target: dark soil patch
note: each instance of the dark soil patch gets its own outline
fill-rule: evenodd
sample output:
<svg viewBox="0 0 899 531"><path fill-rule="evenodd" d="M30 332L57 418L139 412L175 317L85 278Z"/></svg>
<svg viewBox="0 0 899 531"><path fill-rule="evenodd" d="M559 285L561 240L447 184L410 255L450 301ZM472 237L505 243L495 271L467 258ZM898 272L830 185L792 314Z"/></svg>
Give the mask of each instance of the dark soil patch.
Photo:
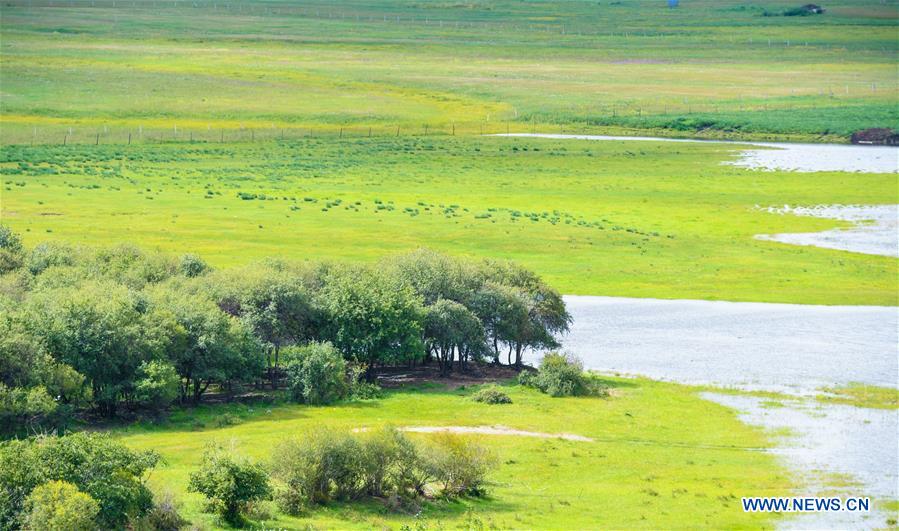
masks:
<svg viewBox="0 0 899 531"><path fill-rule="evenodd" d="M487 363L469 363L465 372L454 371L446 376L441 376L438 367L434 365L419 366L411 368L387 368L378 370L378 384L385 388L392 389L429 383L437 383L445 386L450 389L454 389L464 386L477 385L502 381L517 378L520 370L512 367Z"/></svg>

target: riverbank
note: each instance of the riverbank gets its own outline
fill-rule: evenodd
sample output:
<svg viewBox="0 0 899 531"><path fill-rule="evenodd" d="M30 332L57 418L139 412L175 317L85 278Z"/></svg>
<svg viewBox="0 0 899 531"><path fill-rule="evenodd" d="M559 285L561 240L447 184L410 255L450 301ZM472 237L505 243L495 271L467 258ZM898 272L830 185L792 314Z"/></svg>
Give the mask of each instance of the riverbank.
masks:
<svg viewBox="0 0 899 531"><path fill-rule="evenodd" d="M696 390L683 386L640 379L607 378L613 392L609 398L552 398L533 390L506 383L503 388L514 401L507 405L485 405L469 399L477 387L449 388L437 382L388 390L383 398L319 407L283 404L249 406L234 404L175 411L163 424L139 424L113 430L114 435L134 449L157 449L166 461L151 477L153 488L171 491L183 502L183 514L195 524L216 528L210 516L202 512L202 499L185 491L189 472L196 467L204 444L212 439L232 444L240 454L264 461L273 443L321 425L344 429L373 428L388 424L400 427L501 426L526 432L563 433L588 438L594 442L501 434L472 434L496 452L500 464L491 478L489 497L449 502L434 500L425 503L418 514L391 513L380 503L336 504L310 510L297 519L276 513L255 524L284 529L323 528L393 528L423 524L428 529L440 527L559 528L672 528L691 521L717 528L770 527L781 518L775 514L743 513L739 499L742 495L789 495L795 485L774 456L761 450L774 447L770 438L760 429L741 423L733 410L702 399ZM427 433L408 433L411 438L428 438ZM221 425L222 417L232 419L230 425Z"/></svg>
<svg viewBox="0 0 899 531"><path fill-rule="evenodd" d="M896 375L899 371L895 339L899 333L899 314L894 307L832 306L565 296L565 301L574 319L570 333L562 338L563 348L584 358L585 366L604 374L629 374L700 386L702 397L738 411L740 419L774 434L775 448L770 449L802 485L796 495L868 496L877 501L871 514L812 514L785 521L784 527L877 529L896 513L882 504L899 500L895 435L899 429Z"/></svg>
<svg viewBox="0 0 899 531"><path fill-rule="evenodd" d="M540 138L558 140L571 140L657 142L724 144L733 144L740 152L735 160L723 162L734 166L772 171L805 172L826 172L893 173L899 172L899 147L891 146L869 146L828 143L774 142L769 141L712 139L685 137L621 136L584 134L528 133L507 133L492 136L526 138ZM750 149L746 146L760 147L764 149Z"/></svg>

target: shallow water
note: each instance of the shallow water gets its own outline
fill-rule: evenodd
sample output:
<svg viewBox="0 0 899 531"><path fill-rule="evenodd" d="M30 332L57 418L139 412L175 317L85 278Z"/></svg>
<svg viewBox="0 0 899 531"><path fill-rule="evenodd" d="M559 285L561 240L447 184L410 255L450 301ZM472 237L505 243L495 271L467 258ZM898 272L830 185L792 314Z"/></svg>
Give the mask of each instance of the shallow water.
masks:
<svg viewBox="0 0 899 531"><path fill-rule="evenodd" d="M797 245L807 245L870 254L899 257L899 205L852 206L836 205L826 206L769 208L765 210L773 213L799 215L841 220L853 222L854 227L846 229L834 229L811 233L787 233L768 235L757 235L755 238Z"/></svg>
<svg viewBox="0 0 899 531"><path fill-rule="evenodd" d="M758 397L703 393L703 397L737 410L742 421L773 430L788 430L789 435L777 436L777 447L770 451L779 456L804 483L795 496L866 496L872 498L872 511L868 513L807 513L790 517L781 524L784 529L873 529L886 527L887 513L877 510L880 501L899 499L899 450L896 437L899 430L899 411L861 408L832 404L825 406L797 401L784 401L782 406L772 407L767 400ZM857 483L837 488L827 484L827 474L850 478ZM744 494L764 496L765 492Z"/></svg>
<svg viewBox="0 0 899 531"><path fill-rule="evenodd" d="M899 331L899 310L895 307L855 306L829 306L711 301L642 299L590 296L564 296L574 320L570 332L562 338L563 349L579 356L588 368L611 372L645 375L657 379L681 382L807 394L821 387L857 382L890 387L897 387L897 335Z"/></svg>
<svg viewBox="0 0 899 531"><path fill-rule="evenodd" d="M598 135L581 135L522 133L509 133L490 136L526 137L560 139L674 142L729 144L737 146L759 146L767 149L743 149L738 159L727 164L754 169L794 171L801 172L834 171L872 173L892 173L899 172L899 148L888 146L868 146L833 144L776 143L766 142L742 142L718 140L679 139L656 137L637 137Z"/></svg>
<svg viewBox="0 0 899 531"><path fill-rule="evenodd" d="M771 390L799 396L815 395L821 387L843 385L854 382L893 388L899 386L899 307L829 306L685 300L667 300L565 295L565 301L574 319L570 332L561 338L564 350L580 356L586 367L606 372L648 376L655 379L749 390ZM704 397L739 411L742 421L774 430L789 429L789 435L777 436L774 452L803 480L796 496L834 495L826 474L844 474L854 485L839 489L839 496L870 496L873 504L882 499L896 499L899 411L879 410L793 399L783 401L783 407L766 407L767 398L704 393ZM886 515L876 510L869 513L818 513L787 517L781 527L792 529L861 529L885 527ZM766 493L741 493L762 496Z"/></svg>

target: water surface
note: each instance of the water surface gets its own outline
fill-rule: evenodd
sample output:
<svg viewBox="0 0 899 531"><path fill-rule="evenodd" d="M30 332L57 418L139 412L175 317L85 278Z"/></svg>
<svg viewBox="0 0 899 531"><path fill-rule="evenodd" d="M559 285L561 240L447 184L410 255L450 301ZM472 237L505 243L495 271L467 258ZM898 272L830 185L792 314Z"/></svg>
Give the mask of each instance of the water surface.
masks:
<svg viewBox="0 0 899 531"><path fill-rule="evenodd" d="M754 169L806 172L831 171L873 173L892 173L899 172L899 147L887 146L867 146L836 144L781 143L765 142L683 139L656 137L637 137L598 135L581 135L526 133L511 133L490 136L498 136L611 141L639 141L728 144L736 146L753 146L765 149L742 148L738 160L725 162L732 165Z"/></svg>
<svg viewBox="0 0 899 531"><path fill-rule="evenodd" d="M579 356L588 368L628 374L637 374L670 381L807 394L821 387L857 382L889 387L897 387L897 335L899 331L899 310L895 307L863 306L826 306L715 301L642 299L592 296L564 296L565 302L574 319L570 332L561 338L564 349Z"/></svg>
<svg viewBox="0 0 899 531"><path fill-rule="evenodd" d="M840 228L810 233L785 233L769 235L761 234L755 238L790 244L812 246L869 254L899 257L899 205L877 205L871 206L849 205L822 205L811 207L771 207L764 210L774 213L816 217L848 221L853 223L853 227L845 229Z"/></svg>

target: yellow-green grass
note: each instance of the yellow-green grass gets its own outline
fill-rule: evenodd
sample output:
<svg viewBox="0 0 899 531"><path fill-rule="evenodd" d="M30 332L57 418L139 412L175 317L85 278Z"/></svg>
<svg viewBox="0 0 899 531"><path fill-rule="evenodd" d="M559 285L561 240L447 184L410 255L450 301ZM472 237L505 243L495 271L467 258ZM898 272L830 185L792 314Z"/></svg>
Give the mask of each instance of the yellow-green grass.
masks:
<svg viewBox="0 0 899 531"><path fill-rule="evenodd" d="M687 387L644 380L611 379L614 390L611 398L553 398L519 386L506 386L512 405L486 405L470 400L473 388L450 391L438 386L389 392L385 398L323 407L293 405L209 406L175 413L163 426L146 424L112 430L130 448L158 450L165 459L164 464L150 476L153 488L172 492L184 501L184 514L192 521L215 527L211 516L202 513L202 498L185 492L189 473L197 466L204 444L215 440L234 445L240 453L259 461L267 460L272 447L285 437L300 436L316 425L347 429L384 426L466 426L497 425L544 433L573 433L595 439L594 443L512 436L477 436L498 454L499 467L491 475L490 495L485 499L426 503L419 517L389 513L378 503L336 504L293 518L279 514L264 524L270 528L397 528L422 522L430 529L484 526L525 529L648 528L770 528L779 515L744 513L739 501L742 496L787 496L795 486L772 454L762 451L771 445L764 432L738 422L734 411L703 400ZM228 412L242 419L236 425L217 428L218 419Z"/></svg>
<svg viewBox="0 0 899 531"><path fill-rule="evenodd" d="M822 230L847 225L835 220L768 214L755 206L834 204L894 204L899 200L895 175L753 171L720 164L738 156L733 145L571 141L510 138L343 138L329 137L279 142L105 146L8 146L3 152L0 221L21 233L29 246L51 239L100 246L127 242L175 253L196 252L218 267L242 264L266 257L367 261L423 246L458 255L514 259L531 268L564 293L625 296L833 304L897 305L897 259L756 240L755 234ZM268 199L241 200L239 194L265 194Z"/></svg>
<svg viewBox="0 0 899 531"><path fill-rule="evenodd" d="M826 15L810 17L765 17L762 13L793 6L784 0L758 7L739 0L691 0L673 11L657 0L629 0L625 2L559 1L528 3L508 1L454 3L430 1L412 3L386 0L315 1L292 4L271 0L237 2L118 0L16 0L5 3L0 27L3 86L1 142L59 142L72 129L67 142L90 142L99 133L122 143L129 133L171 134L176 128L201 134L223 129L232 135L249 130L335 131L338 127L421 130L425 125L448 134L454 122L460 135L512 127L520 130L614 126L667 131L671 134L765 136L812 140L846 138L851 131L872 126L898 127L896 61L897 0L833 0Z"/></svg>
<svg viewBox="0 0 899 531"><path fill-rule="evenodd" d="M831 387L822 389L824 394L817 395L816 399L821 402L852 405L858 407L863 407L883 409L899 409L899 389L873 386L858 383L854 383L849 385L840 387Z"/></svg>

